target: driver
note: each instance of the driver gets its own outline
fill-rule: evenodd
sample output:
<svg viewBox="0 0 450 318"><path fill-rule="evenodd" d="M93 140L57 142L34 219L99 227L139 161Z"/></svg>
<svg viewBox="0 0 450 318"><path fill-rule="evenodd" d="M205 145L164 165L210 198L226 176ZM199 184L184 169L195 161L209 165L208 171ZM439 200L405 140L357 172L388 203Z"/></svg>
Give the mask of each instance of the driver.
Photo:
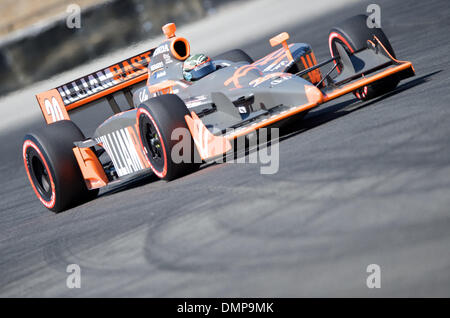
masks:
<svg viewBox="0 0 450 318"><path fill-rule="evenodd" d="M183 64L183 75L186 81L195 81L200 79L216 70L216 67L209 57L203 54L195 54L186 59Z"/></svg>

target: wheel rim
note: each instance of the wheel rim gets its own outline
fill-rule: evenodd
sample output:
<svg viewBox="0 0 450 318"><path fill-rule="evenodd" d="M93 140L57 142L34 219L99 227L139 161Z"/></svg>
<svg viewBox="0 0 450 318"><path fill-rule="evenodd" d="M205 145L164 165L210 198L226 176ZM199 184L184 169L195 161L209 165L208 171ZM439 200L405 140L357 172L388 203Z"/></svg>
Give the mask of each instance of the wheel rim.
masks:
<svg viewBox="0 0 450 318"><path fill-rule="evenodd" d="M140 121L139 125L141 130L141 135L143 146L145 150L148 159L151 163L154 168L159 171L163 171L164 167L164 158L162 141L156 128L153 123L146 115L142 114L140 117Z"/></svg>
<svg viewBox="0 0 450 318"><path fill-rule="evenodd" d="M51 200L52 194L51 180L50 179L49 172L46 168L40 157L37 153L33 148L29 148L27 152L29 159L29 170L34 184L37 190L44 200L49 201Z"/></svg>

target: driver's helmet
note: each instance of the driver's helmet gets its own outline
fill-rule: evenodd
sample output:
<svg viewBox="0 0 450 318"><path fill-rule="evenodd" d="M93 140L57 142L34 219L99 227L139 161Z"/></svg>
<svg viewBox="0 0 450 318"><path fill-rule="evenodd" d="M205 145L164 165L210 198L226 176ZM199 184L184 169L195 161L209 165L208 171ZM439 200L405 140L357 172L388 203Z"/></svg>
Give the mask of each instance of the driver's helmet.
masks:
<svg viewBox="0 0 450 318"><path fill-rule="evenodd" d="M209 57L203 54L196 54L191 56L184 61L183 68L183 74L184 78L188 81L195 81L213 72L216 68Z"/></svg>

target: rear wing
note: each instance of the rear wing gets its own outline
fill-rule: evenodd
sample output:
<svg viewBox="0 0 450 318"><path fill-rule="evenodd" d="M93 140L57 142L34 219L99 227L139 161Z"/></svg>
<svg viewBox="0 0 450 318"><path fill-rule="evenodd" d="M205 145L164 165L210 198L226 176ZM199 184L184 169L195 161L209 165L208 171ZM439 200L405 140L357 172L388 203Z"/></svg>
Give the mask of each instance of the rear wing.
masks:
<svg viewBox="0 0 450 318"><path fill-rule="evenodd" d="M37 100L45 120L47 124L66 119L70 121L69 111L75 109L121 90L132 100L131 95L131 87L148 79L147 67L150 61L155 48L153 48L112 65L45 92L40 93L36 95Z"/></svg>

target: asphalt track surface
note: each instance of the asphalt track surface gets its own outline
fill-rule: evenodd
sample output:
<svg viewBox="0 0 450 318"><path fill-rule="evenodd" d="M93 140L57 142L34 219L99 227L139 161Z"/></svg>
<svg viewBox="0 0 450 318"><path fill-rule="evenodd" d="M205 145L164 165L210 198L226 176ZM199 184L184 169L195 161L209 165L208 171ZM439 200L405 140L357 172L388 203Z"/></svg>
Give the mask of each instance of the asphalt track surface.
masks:
<svg viewBox="0 0 450 318"><path fill-rule="evenodd" d="M259 164L213 164L194 174L169 183L147 178L129 186L105 192L95 200L58 215L48 212L38 202L26 179L20 152L22 137L30 127L20 127L1 136L0 261L0 296L149 296L153 297L196 296L202 297L273 296L357 296L368 297L391 296L450 296L450 120L449 59L450 7L447 1L378 1L382 9L382 24L399 58L413 61L417 76L401 83L396 91L374 101L361 103L349 96L313 111L304 120L286 129L279 145L280 166L277 174L261 176ZM359 2L352 7L326 14L314 25L301 23L289 30L292 40L311 43L320 61L328 57L327 32L339 20L365 11L366 2ZM271 51L266 39L281 30L275 30L266 37L256 39L243 48L256 59ZM73 263L81 265L82 289L68 289L66 267ZM381 268L381 289L368 289L366 285L368 264L378 264Z"/></svg>

